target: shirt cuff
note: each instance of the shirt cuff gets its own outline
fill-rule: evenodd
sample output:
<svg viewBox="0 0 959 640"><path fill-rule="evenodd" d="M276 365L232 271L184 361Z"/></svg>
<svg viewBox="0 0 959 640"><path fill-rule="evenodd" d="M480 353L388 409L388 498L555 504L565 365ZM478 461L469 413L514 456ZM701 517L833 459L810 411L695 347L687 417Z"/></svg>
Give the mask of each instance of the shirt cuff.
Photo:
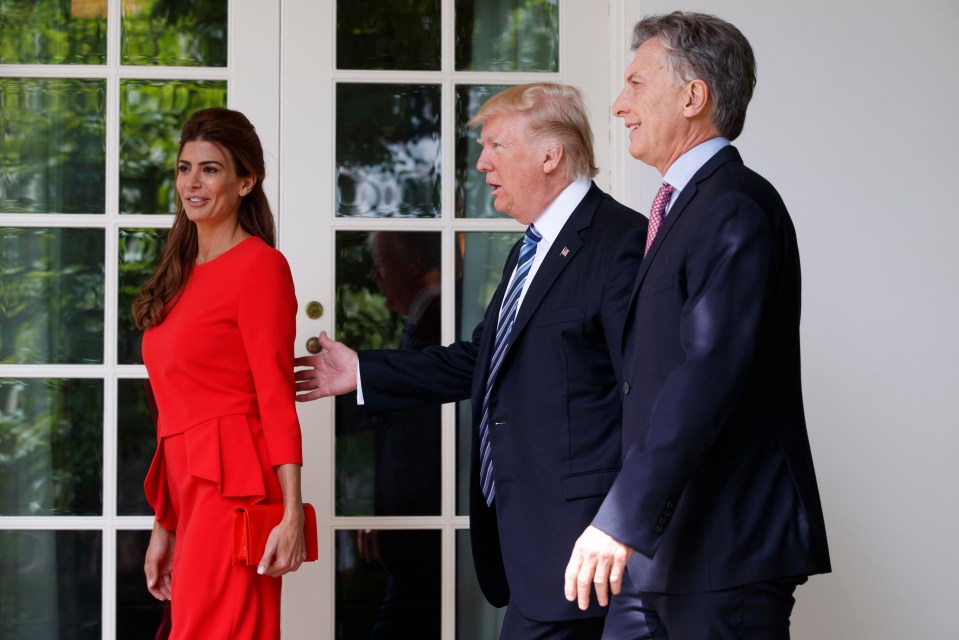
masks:
<svg viewBox="0 0 959 640"><path fill-rule="evenodd" d="M362 388L362 382L360 372L359 359L357 359L357 366L356 375L357 385L356 389L357 405L361 406L365 404Z"/></svg>

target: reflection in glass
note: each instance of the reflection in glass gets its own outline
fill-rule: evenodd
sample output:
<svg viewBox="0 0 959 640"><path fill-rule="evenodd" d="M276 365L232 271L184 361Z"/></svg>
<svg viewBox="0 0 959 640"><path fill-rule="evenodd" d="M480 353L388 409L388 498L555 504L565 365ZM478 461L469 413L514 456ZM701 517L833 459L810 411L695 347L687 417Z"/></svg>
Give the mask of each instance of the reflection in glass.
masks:
<svg viewBox="0 0 959 640"><path fill-rule="evenodd" d="M0 78L0 131L3 135L0 150L0 212L17 213L103 213L105 209L106 116L105 98L106 82L95 79Z"/></svg>
<svg viewBox="0 0 959 640"><path fill-rule="evenodd" d="M489 98L508 87L503 85L457 85L456 90L455 113L456 111L455 172L455 217L460 218L478 218L507 217L494 209L490 187L485 183L486 175L475 168L482 148L477 142L481 129L472 129L467 124Z"/></svg>
<svg viewBox="0 0 959 640"><path fill-rule="evenodd" d="M0 356L1 363L55 364L90 364L103 362L104 294L104 238L102 230L63 228L0 228Z"/></svg>
<svg viewBox="0 0 959 640"><path fill-rule="evenodd" d="M336 338L355 349L386 348L413 350L440 343L440 233L433 232L373 231L369 232L338 232L336 238L337 264L336 287ZM439 406L378 413L368 412L357 406L354 393L336 399L336 515L438 515L440 511L441 416Z"/></svg>
<svg viewBox="0 0 959 640"><path fill-rule="evenodd" d="M440 87L436 85L337 84L336 148L337 216L395 217L438 217L440 213L441 142L440 137Z"/></svg>
<svg viewBox="0 0 959 640"><path fill-rule="evenodd" d="M226 67L227 59L227 0L206 0L202 2L185 2L174 0L121 0L122 13L121 30L121 64L141 65Z"/></svg>
<svg viewBox="0 0 959 640"><path fill-rule="evenodd" d="M337 530L335 534L335 639L340 640L375 638L432 640L440 638L441 590L441 534L435 530Z"/></svg>
<svg viewBox="0 0 959 640"><path fill-rule="evenodd" d="M44 0L27 2L10 0L0 0L0 64L106 64L107 0Z"/></svg>
<svg viewBox="0 0 959 640"><path fill-rule="evenodd" d="M102 513L103 417L103 381L98 379L18 379L0 378L0 508L0 515L98 515Z"/></svg>
<svg viewBox="0 0 959 640"><path fill-rule="evenodd" d="M227 106L226 81L176 80L120 80L120 213L174 213L174 167L182 125L195 110L214 106Z"/></svg>
<svg viewBox="0 0 959 640"><path fill-rule="evenodd" d="M533 71L554 72L558 70L558 0L456 0L455 21L455 69L460 70L487 71Z"/></svg>
<svg viewBox="0 0 959 640"><path fill-rule="evenodd" d="M118 530L116 541L116 639L152 639L156 636L158 628L163 621L167 604L156 600L145 587L143 563L151 532L139 530Z"/></svg>
<svg viewBox="0 0 959 640"><path fill-rule="evenodd" d="M380 0L337 0L337 69L440 70L441 33L440 0L405 0L401 2L384 2Z"/></svg>
<svg viewBox="0 0 959 640"><path fill-rule="evenodd" d="M101 639L102 567L102 533L98 531L57 531L9 530L0 532L0 638L7 640L30 640L59 638L82 640L97 640Z"/></svg>
<svg viewBox="0 0 959 640"><path fill-rule="evenodd" d="M149 278L158 264L165 246L168 229L119 229L118 281L118 330L117 361L121 364L142 364L141 350L142 332L135 326L131 306L141 287Z"/></svg>
<svg viewBox="0 0 959 640"><path fill-rule="evenodd" d="M148 504L144 495L143 484L157 445L156 429L151 412L151 400L148 396L146 379L119 379L118 383L117 396L118 411L117 416L117 514L122 515L152 515L153 511Z"/></svg>
<svg viewBox="0 0 959 640"><path fill-rule="evenodd" d="M498 609L489 604L483 595L478 582L473 564L468 530L456 530L456 581L455 585L456 601L455 617L456 621L456 640L485 640L499 637L506 608Z"/></svg>
<svg viewBox="0 0 959 640"><path fill-rule="evenodd" d="M469 232L456 234L457 253L462 256L462 276L457 286L456 340L470 340L474 329L482 320L487 306L502 278L503 269L510 249L523 235L519 232ZM473 425L470 400L458 402L457 409L457 515L469 515L469 485L470 459Z"/></svg>

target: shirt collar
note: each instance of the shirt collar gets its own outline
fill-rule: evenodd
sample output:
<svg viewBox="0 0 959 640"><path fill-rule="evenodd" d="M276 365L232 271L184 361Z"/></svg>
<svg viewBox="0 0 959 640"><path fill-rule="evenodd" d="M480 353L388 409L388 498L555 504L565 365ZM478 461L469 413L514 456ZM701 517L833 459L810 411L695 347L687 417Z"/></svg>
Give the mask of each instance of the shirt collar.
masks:
<svg viewBox="0 0 959 640"><path fill-rule="evenodd" d="M546 242L545 246L551 245L556 239L572 213L586 195L591 186L591 179L584 177L580 177L571 182L550 204L546 209L534 222L536 228L543 237L539 244Z"/></svg>
<svg viewBox="0 0 959 640"><path fill-rule="evenodd" d="M721 149L730 144L730 140L721 136L703 142L684 153L671 165L663 177L663 181L674 187L673 200L678 195L700 168Z"/></svg>

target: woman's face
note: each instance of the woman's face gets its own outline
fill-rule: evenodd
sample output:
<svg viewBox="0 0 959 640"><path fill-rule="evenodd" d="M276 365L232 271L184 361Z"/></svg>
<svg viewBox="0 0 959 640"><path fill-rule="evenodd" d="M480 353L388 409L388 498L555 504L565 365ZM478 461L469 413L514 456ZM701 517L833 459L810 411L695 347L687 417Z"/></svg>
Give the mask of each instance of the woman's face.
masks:
<svg viewBox="0 0 959 640"><path fill-rule="evenodd" d="M237 218L241 198L249 193L255 183L254 176L236 176L236 169L231 157L214 143L202 140L186 142L178 159L176 186L188 218L198 225L213 225Z"/></svg>

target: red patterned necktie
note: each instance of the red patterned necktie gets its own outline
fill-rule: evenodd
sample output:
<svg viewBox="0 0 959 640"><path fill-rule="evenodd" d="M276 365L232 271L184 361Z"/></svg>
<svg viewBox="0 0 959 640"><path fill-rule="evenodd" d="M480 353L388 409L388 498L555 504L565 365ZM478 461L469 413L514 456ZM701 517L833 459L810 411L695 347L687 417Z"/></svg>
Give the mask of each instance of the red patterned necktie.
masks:
<svg viewBox="0 0 959 640"><path fill-rule="evenodd" d="M644 253L644 257L648 252L653 241L658 231L665 213L666 207L675 188L664 181L654 200L650 211L648 231Z"/></svg>

